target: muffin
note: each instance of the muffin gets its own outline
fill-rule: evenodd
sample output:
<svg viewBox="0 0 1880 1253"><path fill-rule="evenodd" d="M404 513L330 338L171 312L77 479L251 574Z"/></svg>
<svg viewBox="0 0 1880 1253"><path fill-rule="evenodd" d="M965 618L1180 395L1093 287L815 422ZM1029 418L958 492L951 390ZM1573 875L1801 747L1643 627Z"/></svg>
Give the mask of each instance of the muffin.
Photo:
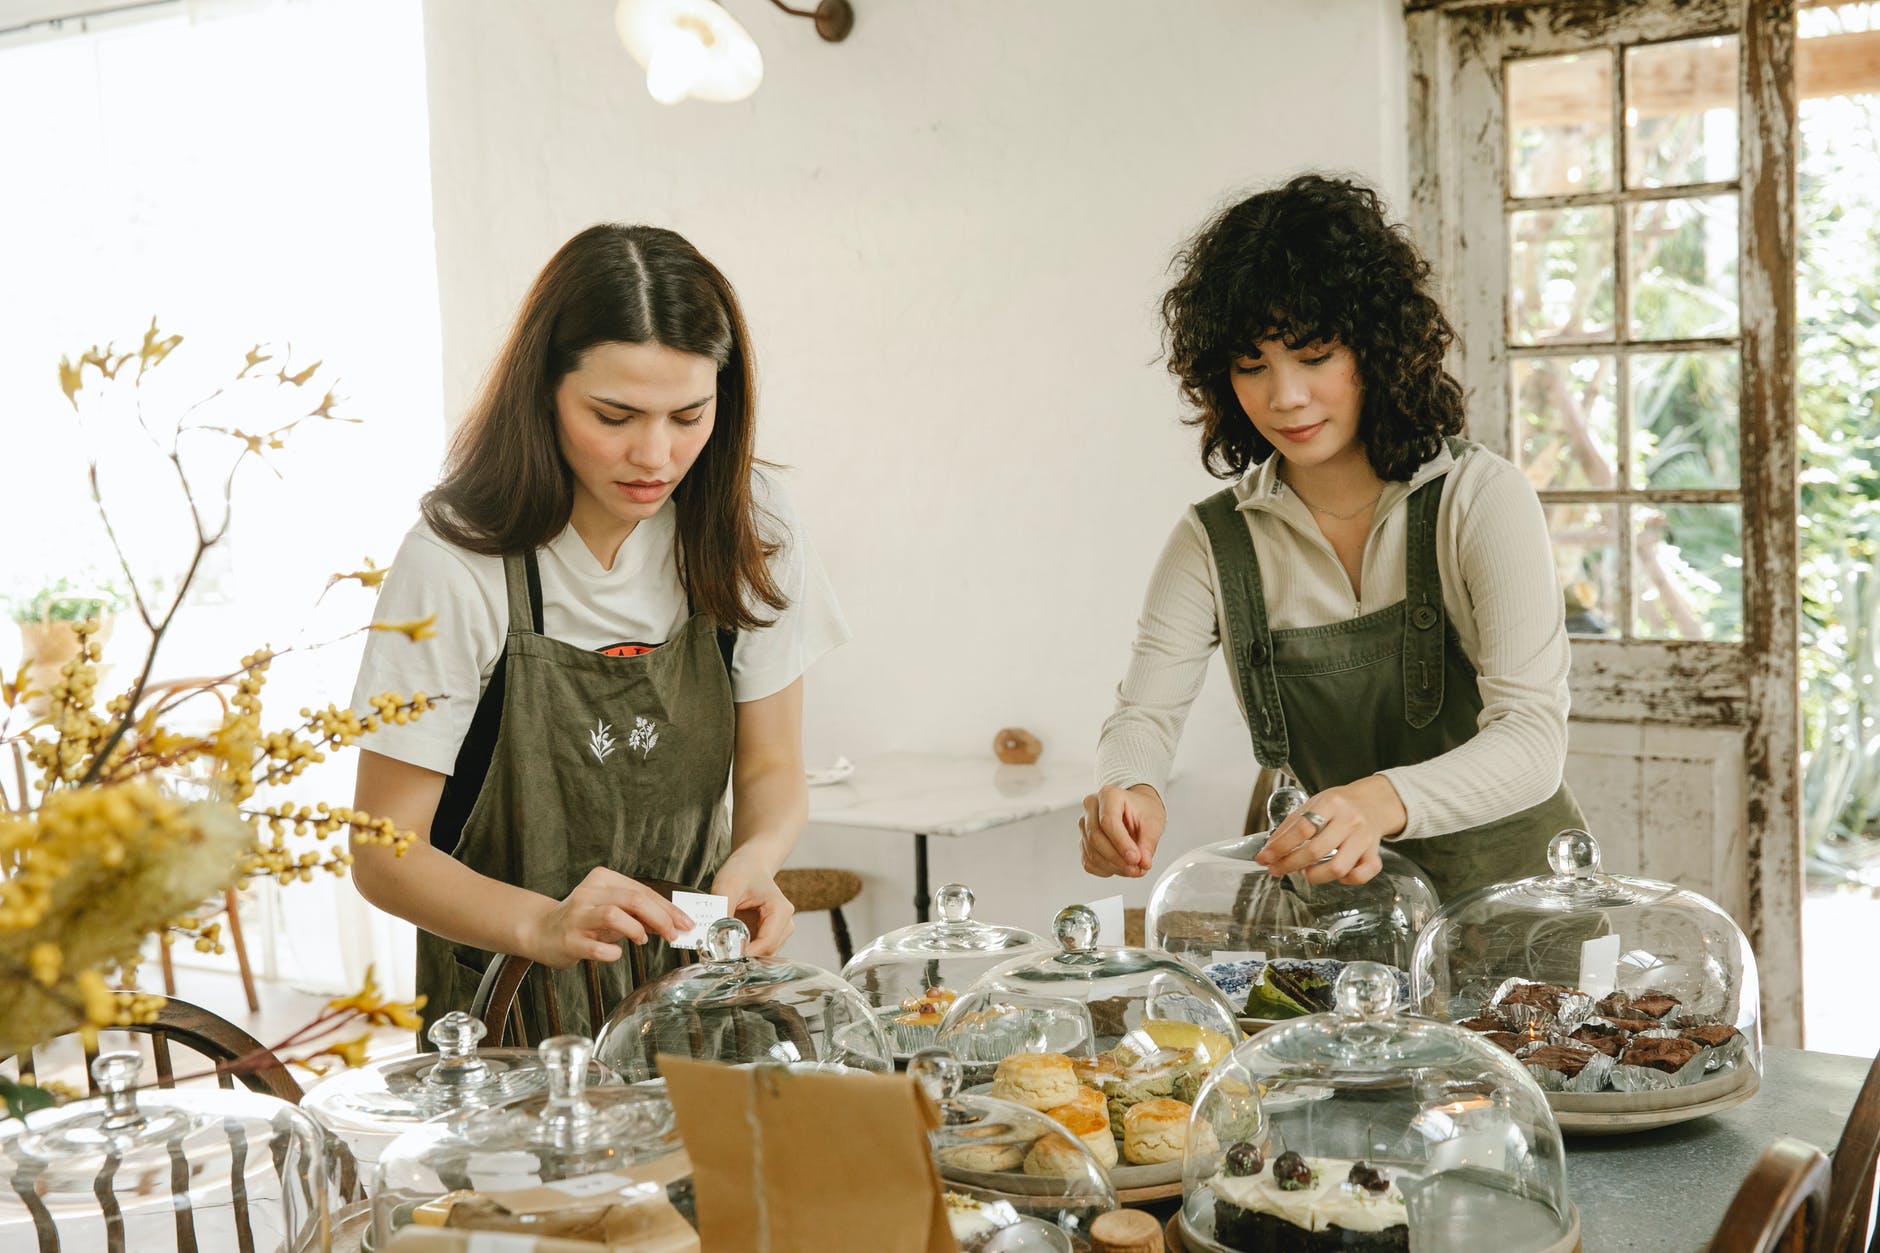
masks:
<svg viewBox="0 0 1880 1253"><path fill-rule="evenodd" d="M1051 1116L1080 1141L1106 1169L1117 1164L1118 1152L1105 1112L1062 1105L1051 1112ZM1056 1135L1046 1135L1036 1142L1025 1158L1024 1169L1026 1174L1075 1177L1082 1174L1081 1157L1067 1139Z"/></svg>
<svg viewBox="0 0 1880 1253"><path fill-rule="evenodd" d="M997 1064L990 1095L1042 1112L1076 1100L1080 1085L1070 1059L1059 1053L1009 1055Z"/></svg>
<svg viewBox="0 0 1880 1253"><path fill-rule="evenodd" d="M946 1011L957 998L957 994L942 987L929 987L923 995L904 998L900 1004L901 1012L890 1018L888 1024L896 1053L903 1056L934 1045L939 1027Z"/></svg>
<svg viewBox="0 0 1880 1253"><path fill-rule="evenodd" d="M1185 1148L1191 1107L1185 1103L1171 1099L1159 1098L1144 1101L1132 1106L1124 1116L1124 1136L1123 1155L1131 1164L1144 1165L1180 1160Z"/></svg>

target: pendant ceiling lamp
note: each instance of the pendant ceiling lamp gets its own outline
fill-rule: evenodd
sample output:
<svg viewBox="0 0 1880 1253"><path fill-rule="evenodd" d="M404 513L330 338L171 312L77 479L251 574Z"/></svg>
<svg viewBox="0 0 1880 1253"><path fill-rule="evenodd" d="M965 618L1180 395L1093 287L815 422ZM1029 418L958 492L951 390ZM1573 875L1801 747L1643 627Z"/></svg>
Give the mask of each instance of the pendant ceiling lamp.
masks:
<svg viewBox="0 0 1880 1253"><path fill-rule="evenodd" d="M714 102L733 102L749 97L761 83L763 72L762 52L743 26L715 0L618 0L615 12L615 29L632 58L646 70L648 92L660 103L676 104L688 98ZM812 19L821 38L833 43L844 39L853 27L853 12L848 0L822 0L815 9L800 9L772 0L783 12Z"/></svg>

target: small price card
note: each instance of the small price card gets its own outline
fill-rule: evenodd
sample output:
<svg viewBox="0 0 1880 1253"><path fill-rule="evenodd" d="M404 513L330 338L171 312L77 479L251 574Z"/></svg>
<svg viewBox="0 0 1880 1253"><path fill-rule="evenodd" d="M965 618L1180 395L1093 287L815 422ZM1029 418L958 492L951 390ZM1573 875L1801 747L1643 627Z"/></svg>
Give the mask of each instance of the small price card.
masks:
<svg viewBox="0 0 1880 1253"><path fill-rule="evenodd" d="M672 947L695 950L701 947L708 927L717 920L729 916L728 897L682 891L674 891L671 902L693 920L693 928L672 940Z"/></svg>

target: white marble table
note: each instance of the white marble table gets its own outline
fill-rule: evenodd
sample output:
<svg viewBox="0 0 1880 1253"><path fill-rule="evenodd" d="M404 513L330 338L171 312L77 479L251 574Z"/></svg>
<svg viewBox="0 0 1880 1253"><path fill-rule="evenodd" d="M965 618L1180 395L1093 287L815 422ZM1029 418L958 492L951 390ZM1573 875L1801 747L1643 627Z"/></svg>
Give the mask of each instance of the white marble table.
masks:
<svg viewBox="0 0 1880 1253"><path fill-rule="evenodd" d="M991 754L949 754L897 752L858 759L853 774L843 782L809 788L809 821L813 824L913 835L915 850L915 907L919 922L930 917L928 838L963 836L1063 810L1080 809L1084 796L1093 790L1094 769L1088 761L1044 759L1030 766L1000 764Z"/></svg>

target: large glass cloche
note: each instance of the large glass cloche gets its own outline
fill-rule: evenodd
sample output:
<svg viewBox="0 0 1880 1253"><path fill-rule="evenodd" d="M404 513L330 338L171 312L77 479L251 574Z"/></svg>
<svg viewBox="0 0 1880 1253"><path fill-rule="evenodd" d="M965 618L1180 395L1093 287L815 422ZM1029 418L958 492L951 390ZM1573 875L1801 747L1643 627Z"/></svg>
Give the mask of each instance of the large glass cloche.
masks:
<svg viewBox="0 0 1880 1253"><path fill-rule="evenodd" d="M1517 1058L1549 1093L1564 1130L1636 1130L1699 1116L1747 1099L1760 1075L1759 988L1755 958L1741 929L1715 902L1673 884L1604 873L1595 838L1582 830L1557 834L1548 848L1551 873L1478 890L1447 904L1425 931L1414 954L1412 976L1422 1013L1466 1027Z"/></svg>
<svg viewBox="0 0 1880 1253"><path fill-rule="evenodd" d="M950 883L940 888L935 897L940 921L908 926L882 936L854 955L842 970L842 978L863 995L878 1016L898 1058L906 1058L934 1043L942 1017L961 991L992 967L1015 956L1048 952L1045 940L1029 930L980 922L972 917L974 894L964 884Z"/></svg>
<svg viewBox="0 0 1880 1253"><path fill-rule="evenodd" d="M11 1182L0 1202L0 1248L85 1253L114 1247L148 1253L229 1248L323 1250L328 1246L328 1177L320 1130L306 1114L278 1098L251 1092L208 1088L138 1090L142 1061L136 1052L110 1052L93 1059L92 1071L102 1095L0 1123L0 1172Z"/></svg>
<svg viewBox="0 0 1880 1253"><path fill-rule="evenodd" d="M658 1054L666 1053L734 1064L762 1062L829 1065L872 1071L892 1070L889 1042L866 1000L838 976L815 966L744 955L750 932L736 919L719 919L706 930L706 960L677 969L635 991L615 1009L597 1038L594 1056L632 1085L658 1077Z"/></svg>
<svg viewBox="0 0 1880 1253"><path fill-rule="evenodd" d="M628 1223L627 1211L652 1206L690 1215L690 1178L671 1107L662 1092L642 1087L587 1088L592 1046L582 1037L558 1036L538 1046L546 1088L502 1107L457 1111L414 1126L395 1139L380 1156L371 1186L374 1241L381 1250L398 1230L413 1224L606 1242L611 1230Z"/></svg>
<svg viewBox="0 0 1880 1253"><path fill-rule="evenodd" d="M1118 1208L1118 1198L1092 1145L1114 1158L1106 1124L1093 1123L1085 1134L1034 1109L994 1097L964 1092L962 1067L945 1049L919 1051L907 1067L937 1103L941 1124L929 1134L952 1232L964 1253L1088 1253L1090 1224L1101 1214Z"/></svg>
<svg viewBox="0 0 1880 1253"><path fill-rule="evenodd" d="M338 1071L320 1080L307 1091L300 1105L328 1132L329 1155L349 1157L361 1182L369 1181L373 1165L385 1147L411 1126L443 1114L496 1106L545 1089L547 1079L538 1050L509 1048L479 1050L478 1043L487 1032L482 1021L458 1010L433 1021L426 1035L437 1051ZM586 1078L587 1087L609 1086L620 1082L610 1070L593 1062Z"/></svg>
<svg viewBox="0 0 1880 1253"><path fill-rule="evenodd" d="M1311 883L1302 871L1276 877L1255 860L1278 825L1308 802L1306 792L1284 785L1268 801L1268 830L1196 848L1169 865L1155 884L1145 916L1147 944L1186 957L1243 1005L1244 1016L1272 1021L1330 1009L1331 982L1347 961L1376 961L1407 972L1417 934L1437 911L1437 893L1410 860L1386 847L1378 850L1383 869L1364 884Z"/></svg>
<svg viewBox="0 0 1880 1253"><path fill-rule="evenodd" d="M1382 964L1360 962L1344 968L1335 986L1335 1010L1272 1028L1241 1045L1211 1074L1198 1097L1183 1169L1182 1235L1188 1249L1233 1253L1290 1248L1493 1249L1500 1253L1564 1253L1578 1248L1578 1217L1568 1201L1561 1135L1539 1086L1517 1061L1474 1033L1399 1012L1397 980Z"/></svg>
<svg viewBox="0 0 1880 1253"><path fill-rule="evenodd" d="M1176 957L1142 948L1098 946L1098 920L1089 908L1075 905L1060 912L1054 925L1061 947L1054 955L1013 957L980 977L949 1009L939 1032L939 1045L959 1059L972 1090L1026 1106L1069 1126L1087 1141L1119 1189L1166 1185L1179 1177L1179 1161L1191 1103L1208 1069L1228 1053L1240 1036L1232 1005L1194 969Z"/></svg>

